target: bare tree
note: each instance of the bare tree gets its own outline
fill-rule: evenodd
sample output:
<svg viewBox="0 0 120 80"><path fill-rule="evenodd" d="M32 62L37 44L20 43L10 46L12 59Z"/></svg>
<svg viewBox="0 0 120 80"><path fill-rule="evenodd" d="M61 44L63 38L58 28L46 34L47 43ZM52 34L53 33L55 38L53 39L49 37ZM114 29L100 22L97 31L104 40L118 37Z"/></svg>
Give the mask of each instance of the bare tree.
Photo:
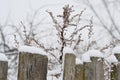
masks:
<svg viewBox="0 0 120 80"><path fill-rule="evenodd" d="M81 22L81 17L85 9L76 14L77 13L73 10L73 6L65 5L67 6L63 7L63 11L60 15L54 16L52 12L47 11L51 18L54 24L54 29L57 31L57 34L55 33L52 34L56 34L57 38L58 38L56 42L60 45L57 47L49 46L46 47L44 43L43 44L41 39L48 36L51 36L51 34L42 36L40 35L44 32L40 31L39 30L39 34L35 32L39 27L41 30L41 23L44 19L44 18L41 20L37 22L35 22L36 16L38 16L37 13L39 11L36 11L31 17L30 15L30 19L25 22L21 21L19 24L19 25L12 24L0 25L0 31L1 43L0 45L1 49L0 51L4 53L6 53L6 55L8 55L10 62L9 66L11 66L8 68L14 71L8 73L11 75L15 75L17 68L18 50L19 45L23 45L34 46L38 47L44 50L44 51L53 58L49 58L49 64L48 69L51 70L56 66L62 64L62 61L64 53L64 49L66 46L70 47L75 51L77 51L78 46L82 44L79 43L83 42L83 39L81 38L82 34L82 30L86 29L89 31L87 32L89 40L92 36L93 25L92 18L88 21L90 22L85 24L87 25L81 25L80 20ZM8 35L14 37L14 40L15 44L8 44L7 41L9 39L6 39L7 36L4 31L5 27L5 26L10 27L13 31L14 29L14 33L10 33L12 34ZM89 43L87 47L86 46L86 50L89 50L92 45L93 42L91 41L89 41ZM58 51L60 55L59 57L57 56L56 55L55 51ZM70 33L69 28L71 28L74 30ZM57 77L61 74L58 74L54 76L58 76ZM67 35L69 32L70 34L68 36ZM13 46L16 44L17 47ZM45 31L43 31L47 33L49 32ZM51 27L52 29L53 27L53 26ZM40 37L37 37L38 36Z"/></svg>
<svg viewBox="0 0 120 80"><path fill-rule="evenodd" d="M93 24L92 25L92 20L90 20L90 23L83 26L80 26L81 16L83 13L85 9L81 11L81 12L77 14L73 14L74 10L73 9L72 10L73 6L65 5L67 6L63 7L63 11L62 15L57 15L58 18L62 19L62 22L61 23L57 20L55 16L53 16L53 13L48 11L47 11L52 19L52 20L54 24L54 26L58 33L57 35L59 39L58 42L61 46L60 49L58 48L61 55L60 58L60 60L62 60L64 53L64 51L63 51L66 46L68 46L72 48L74 50L76 50L77 46L81 44L79 43L83 41L81 38L81 34L82 35L80 32L86 28L90 28L89 30L92 30ZM68 36L70 37L66 37L67 32L69 32L68 28L69 28L72 27L74 28L73 32ZM90 33L87 33L91 35L91 32L92 31L89 31ZM90 39L90 36L89 37Z"/></svg>
<svg viewBox="0 0 120 80"><path fill-rule="evenodd" d="M108 33L112 38L112 39L119 40L120 38L119 39L120 33L120 31L118 21L116 19L115 14L114 15L112 11L114 11L111 9L117 10L114 12L117 12L119 15L119 8L118 10L119 4L119 0L109 1L111 0L98 0L102 3L100 4L102 5L98 4L104 8L102 8L100 9L105 11L103 12L98 12L97 8L98 9L99 9L97 5L96 7L93 2L90 0L84 0L83 2L88 6L95 15L99 21L101 25ZM105 17L107 18L103 20L103 17ZM101 15L106 15L102 17L101 16ZM112 25L105 24L108 23ZM112 7L110 6L113 5ZM108 15L108 19L107 17Z"/></svg>

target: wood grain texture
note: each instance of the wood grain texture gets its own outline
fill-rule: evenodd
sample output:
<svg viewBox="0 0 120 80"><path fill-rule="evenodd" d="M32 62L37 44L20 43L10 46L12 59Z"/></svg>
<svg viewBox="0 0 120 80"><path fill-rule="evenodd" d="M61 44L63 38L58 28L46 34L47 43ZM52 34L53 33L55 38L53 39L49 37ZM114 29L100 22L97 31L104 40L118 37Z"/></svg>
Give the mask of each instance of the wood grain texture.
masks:
<svg viewBox="0 0 120 80"><path fill-rule="evenodd" d="M47 76L46 78L47 74L47 66L48 60L47 56L39 54L35 54L25 53L22 52L22 54L20 51L19 56L19 60L18 75L18 80L46 80Z"/></svg>
<svg viewBox="0 0 120 80"><path fill-rule="evenodd" d="M120 80L120 63L119 63L116 65L113 64L113 67L110 69L112 69L111 76L111 80ZM119 62L120 62L120 54L115 54L115 55Z"/></svg>
<svg viewBox="0 0 120 80"><path fill-rule="evenodd" d="M64 66L63 79L64 80L74 80L75 78L75 55L73 54L67 54L65 55Z"/></svg>
<svg viewBox="0 0 120 80"><path fill-rule="evenodd" d="M91 58L92 62L86 63L84 63L84 76L83 80L105 80L104 77L104 72L103 61L98 61L98 58L94 57Z"/></svg>
<svg viewBox="0 0 120 80"><path fill-rule="evenodd" d="M8 62L6 61L0 61L0 80L7 80L7 76L8 68Z"/></svg>
<svg viewBox="0 0 120 80"><path fill-rule="evenodd" d="M83 65L81 64L77 64L75 67L75 80L83 80Z"/></svg>

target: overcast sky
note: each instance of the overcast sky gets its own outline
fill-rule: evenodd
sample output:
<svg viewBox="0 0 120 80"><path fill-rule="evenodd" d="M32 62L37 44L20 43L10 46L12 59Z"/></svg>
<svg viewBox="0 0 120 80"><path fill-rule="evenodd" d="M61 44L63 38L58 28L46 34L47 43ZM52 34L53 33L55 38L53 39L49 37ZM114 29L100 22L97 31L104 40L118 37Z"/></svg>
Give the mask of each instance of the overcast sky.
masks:
<svg viewBox="0 0 120 80"><path fill-rule="evenodd" d="M41 7L43 7L47 9L47 8L54 7L54 8L60 6L60 7L64 5L69 3L70 4L75 5L73 4L77 4L78 3L74 0L0 0L0 22L3 22L8 18L13 21L17 21L15 20L19 21L23 20L27 14L28 13L31 11L33 11Z"/></svg>

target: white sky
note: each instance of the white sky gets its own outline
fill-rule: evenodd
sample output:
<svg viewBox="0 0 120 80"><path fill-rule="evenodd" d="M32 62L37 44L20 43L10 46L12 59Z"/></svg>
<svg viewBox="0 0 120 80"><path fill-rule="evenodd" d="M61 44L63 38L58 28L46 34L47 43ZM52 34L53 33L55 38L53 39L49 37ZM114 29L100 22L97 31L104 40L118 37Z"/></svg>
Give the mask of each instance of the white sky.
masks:
<svg viewBox="0 0 120 80"><path fill-rule="evenodd" d="M55 13L59 13L63 6L67 4L74 5L75 10L79 11L79 12L85 8L87 7L83 5L80 4L82 4L81 2L77 2L77 0L0 0L0 23L1 23L5 24L4 23L8 17L9 20L7 21L11 21L15 24L19 24L21 22L19 21L24 21L26 18L28 13L34 12L35 11L40 8L43 10L40 11L40 15L39 18L43 19L41 18L45 17L49 18L48 14L44 11L47 10L49 10ZM92 16L94 15L89 14L90 9L88 7L86 11L84 14L84 16L87 16L87 19L90 19L91 15ZM96 4L96 6L98 2L99 4L99 0L97 2L94 0L94 1ZM46 18L44 19L48 21ZM96 21L98 20L95 20L95 17L94 20ZM79 0L81 1L83 0ZM98 32L97 30L96 32ZM97 35L98 37L98 34ZM100 38L101 40L101 37Z"/></svg>
<svg viewBox="0 0 120 80"><path fill-rule="evenodd" d="M59 6L62 7L64 6L62 5L69 4L67 3L74 5L72 4L76 4L78 3L74 0L0 0L0 22L4 22L7 18L13 21L17 21L15 20L20 21L22 20L26 17L27 13L28 13L33 10L35 10L41 7L43 8L47 8L46 9L52 6L53 8L54 6L54 8Z"/></svg>

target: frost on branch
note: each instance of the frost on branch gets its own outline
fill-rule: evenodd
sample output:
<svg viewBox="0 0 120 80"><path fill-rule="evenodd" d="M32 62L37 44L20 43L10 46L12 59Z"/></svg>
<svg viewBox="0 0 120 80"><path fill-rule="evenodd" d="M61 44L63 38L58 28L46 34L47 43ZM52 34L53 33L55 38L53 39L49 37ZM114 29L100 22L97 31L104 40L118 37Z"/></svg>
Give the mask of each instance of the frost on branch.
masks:
<svg viewBox="0 0 120 80"><path fill-rule="evenodd" d="M64 53L64 49L66 46L70 46L75 52L77 49L78 45L80 45L80 44L83 40L81 38L81 31L87 28L88 28L89 32L88 35L90 39L91 36L93 24L92 26L92 20L90 20L90 23L83 26L82 24L80 27L81 16L85 10L85 9L83 10L79 13L78 14L74 13L75 11L74 9L73 11L73 6L65 5L67 6L63 7L63 13L59 15L58 14L56 19L56 15L55 17L52 12L48 11L47 11L51 18L54 24L55 30L56 28L58 38L58 42L60 45L59 50L58 48L60 55L60 60L62 60ZM59 22L59 19L63 21L61 22Z"/></svg>

